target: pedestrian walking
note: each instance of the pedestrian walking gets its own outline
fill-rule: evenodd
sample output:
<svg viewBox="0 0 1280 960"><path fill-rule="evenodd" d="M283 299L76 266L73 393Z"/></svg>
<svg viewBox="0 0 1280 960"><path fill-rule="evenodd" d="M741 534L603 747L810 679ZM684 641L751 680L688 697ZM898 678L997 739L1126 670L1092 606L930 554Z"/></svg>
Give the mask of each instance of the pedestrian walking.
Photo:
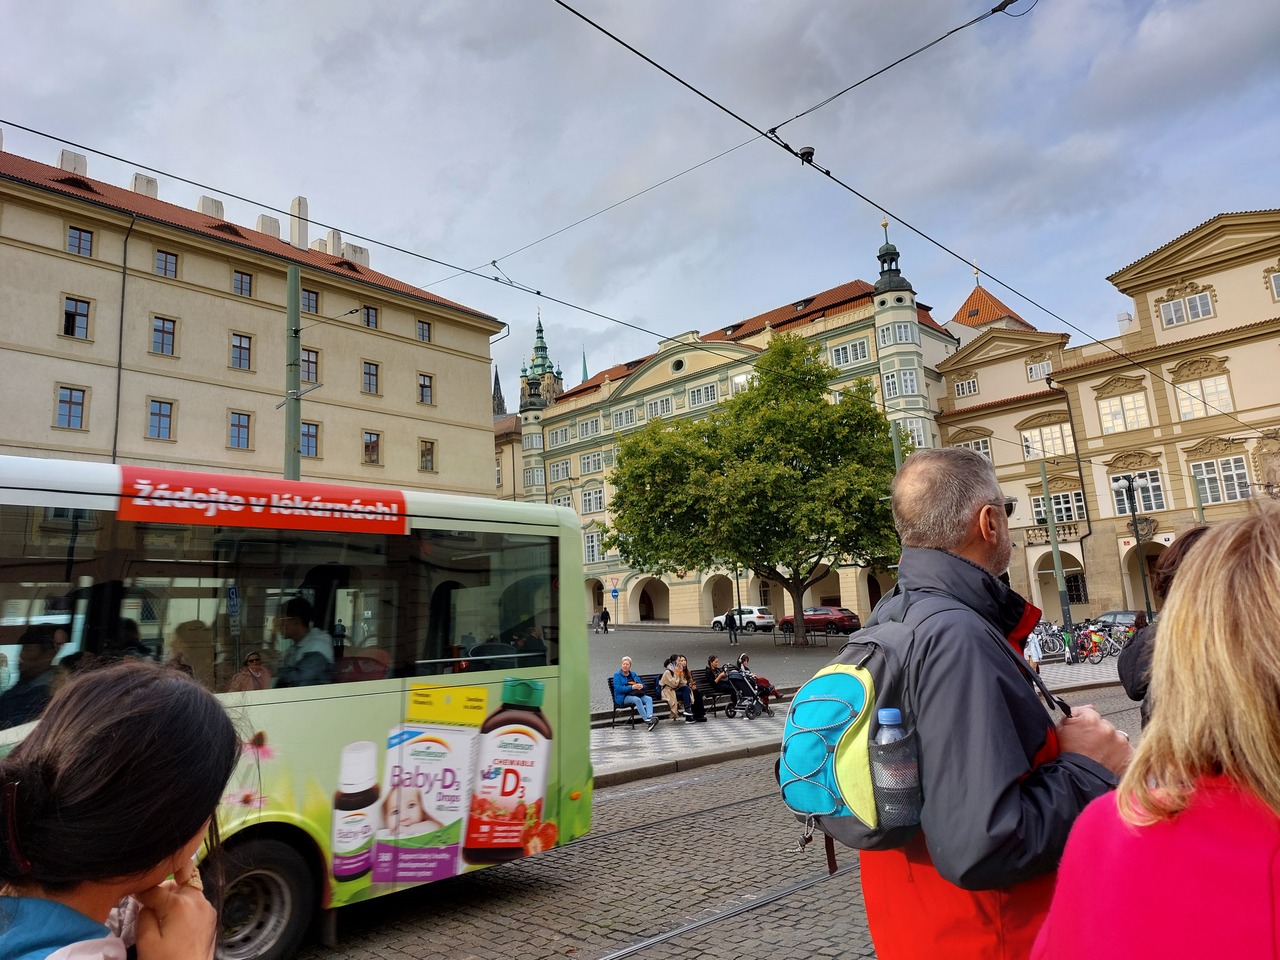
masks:
<svg viewBox="0 0 1280 960"><path fill-rule="evenodd" d="M730 646L738 645L738 640L737 636L738 624L734 610L730 609L725 618L724 624L728 634Z"/></svg>
<svg viewBox="0 0 1280 960"><path fill-rule="evenodd" d="M605 634L609 632L608 628L610 620L610 616L607 607L601 609L599 620L600 619L601 632Z"/></svg>

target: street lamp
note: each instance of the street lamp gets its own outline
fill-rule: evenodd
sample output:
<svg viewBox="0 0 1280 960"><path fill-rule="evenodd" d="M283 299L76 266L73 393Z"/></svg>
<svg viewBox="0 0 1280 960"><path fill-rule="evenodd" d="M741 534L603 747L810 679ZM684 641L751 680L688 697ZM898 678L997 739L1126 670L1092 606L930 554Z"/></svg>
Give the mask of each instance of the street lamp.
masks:
<svg viewBox="0 0 1280 960"><path fill-rule="evenodd" d="M1123 475L1115 478L1111 485L1114 491L1125 493L1132 524L1133 531L1139 554L1139 567L1144 599L1145 612L1149 622L1154 616L1150 600L1145 563L1145 559L1142 553L1142 542L1139 530L1135 499L1135 488L1142 490L1150 486L1146 477L1134 477L1130 475Z"/></svg>

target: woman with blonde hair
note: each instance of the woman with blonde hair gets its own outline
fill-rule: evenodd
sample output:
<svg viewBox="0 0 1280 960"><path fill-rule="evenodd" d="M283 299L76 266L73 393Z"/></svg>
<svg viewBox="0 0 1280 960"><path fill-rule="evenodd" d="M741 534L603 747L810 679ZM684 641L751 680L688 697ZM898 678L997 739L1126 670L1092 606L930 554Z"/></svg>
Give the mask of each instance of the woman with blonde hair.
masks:
<svg viewBox="0 0 1280 960"><path fill-rule="evenodd" d="M1280 510L1268 508L1210 530L1185 557L1162 614L1159 642L1155 644L1151 683L1158 705L1116 794L1093 801L1075 824L1065 850L1053 902L1032 954L1034 958L1223 957L1272 957L1280 936L1280 899L1276 864L1280 859L1280 659L1266 641L1280 621ZM1088 891L1123 891L1123 896L1092 897Z"/></svg>

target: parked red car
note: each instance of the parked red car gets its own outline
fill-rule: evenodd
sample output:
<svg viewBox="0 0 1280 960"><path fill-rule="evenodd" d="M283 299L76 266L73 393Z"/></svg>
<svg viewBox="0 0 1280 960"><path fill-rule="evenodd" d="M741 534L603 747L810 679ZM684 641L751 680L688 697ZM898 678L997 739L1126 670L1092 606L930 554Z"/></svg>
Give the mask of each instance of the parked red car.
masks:
<svg viewBox="0 0 1280 960"><path fill-rule="evenodd" d="M818 606L804 609L802 613L806 632L824 632L830 636L837 633L850 634L861 628L860 618L854 611L841 607ZM785 633L793 633L795 628L793 615L788 614L778 621L777 628Z"/></svg>

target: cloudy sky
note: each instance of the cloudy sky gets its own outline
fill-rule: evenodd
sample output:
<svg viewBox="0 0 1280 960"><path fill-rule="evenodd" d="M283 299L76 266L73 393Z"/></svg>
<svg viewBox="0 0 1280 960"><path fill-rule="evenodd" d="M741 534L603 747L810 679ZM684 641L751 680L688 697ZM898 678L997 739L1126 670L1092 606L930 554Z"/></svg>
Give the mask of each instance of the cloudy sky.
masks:
<svg viewBox="0 0 1280 960"><path fill-rule="evenodd" d="M306 195L312 218L339 229L493 276L493 259L513 281L642 329L635 329L370 243L374 267L496 316L512 331L492 348L510 404L540 307L551 351L571 386L580 380L583 349L589 372L652 352L659 338L694 329L706 332L856 278L875 280L882 207L905 274L940 321L949 319L973 286L972 269L895 221L908 222L1080 328L1071 342L1111 335L1127 303L1104 277L1219 212L1276 207L1280 124L1280 4L1256 0L1024 0L962 32L778 131L792 146L813 145L817 162L872 200L845 192L550 0L252 0L120 0L52 5L0 0L0 118L5 150L53 164L63 144L16 128L20 125L276 207ZM758 127L769 129L989 9L991 0L571 0L572 6ZM125 186L136 167L89 153L89 176ZM527 245L741 144L740 148L518 254ZM1064 327L989 279L998 296L1042 330ZM203 190L161 175L161 198L190 206ZM227 219L252 226L261 207L227 199Z"/></svg>

